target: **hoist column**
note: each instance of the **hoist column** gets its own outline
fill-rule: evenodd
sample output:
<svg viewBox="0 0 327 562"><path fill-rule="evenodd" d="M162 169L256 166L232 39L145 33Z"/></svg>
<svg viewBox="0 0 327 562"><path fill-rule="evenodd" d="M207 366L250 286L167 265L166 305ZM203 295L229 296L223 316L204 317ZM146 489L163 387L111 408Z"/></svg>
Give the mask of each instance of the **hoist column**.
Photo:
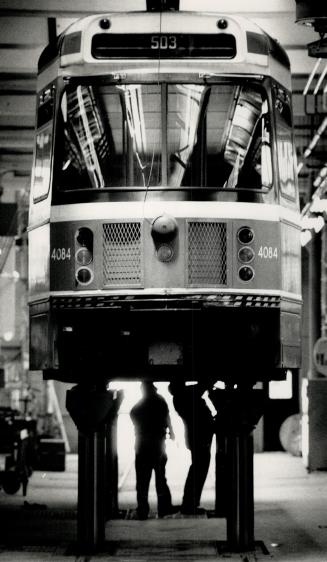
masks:
<svg viewBox="0 0 327 562"><path fill-rule="evenodd" d="M107 467L112 465L108 460L108 440L107 436L108 430L116 416L120 402L115 393L106 390L105 385L101 387L92 387L80 384L67 391L66 406L79 432L78 443L78 495L77 518L77 544L79 552L88 553L95 552L103 543L105 539L105 525L106 519L112 512L112 505L108 508L107 503L110 498L109 492L117 485L117 481L106 481L112 476L112 472Z"/></svg>
<svg viewBox="0 0 327 562"><path fill-rule="evenodd" d="M227 438L222 429L223 428L216 426L216 445L215 468L215 516L225 518L227 511L227 506L229 501L227 485L226 486L227 466Z"/></svg>
<svg viewBox="0 0 327 562"><path fill-rule="evenodd" d="M114 399L108 420L106 424L105 435L105 516L106 520L117 518L119 516L118 493L118 462L117 439L117 431L118 413L123 397L123 390L113 391L113 399Z"/></svg>
<svg viewBox="0 0 327 562"><path fill-rule="evenodd" d="M95 432L84 433L79 430L78 439L78 495L77 518L77 537L78 547L83 552L94 552L100 545L104 543L105 535L105 508L104 503L105 477L105 429L104 424L102 428Z"/></svg>
<svg viewBox="0 0 327 562"><path fill-rule="evenodd" d="M227 487L230 493L229 501L227 504L227 543L235 549L241 551L254 549L255 540L254 537L254 498L253 475L253 436L244 428L237 434L229 434L227 441L227 457L228 477L229 481Z"/></svg>
<svg viewBox="0 0 327 562"><path fill-rule="evenodd" d="M241 386L224 390L215 389L210 392L210 397L217 410L216 423L217 442L216 471L216 511L218 516L224 514L227 519L227 546L229 550L238 552L254 549L254 499L253 476L253 430L263 413L266 399L264 391Z"/></svg>

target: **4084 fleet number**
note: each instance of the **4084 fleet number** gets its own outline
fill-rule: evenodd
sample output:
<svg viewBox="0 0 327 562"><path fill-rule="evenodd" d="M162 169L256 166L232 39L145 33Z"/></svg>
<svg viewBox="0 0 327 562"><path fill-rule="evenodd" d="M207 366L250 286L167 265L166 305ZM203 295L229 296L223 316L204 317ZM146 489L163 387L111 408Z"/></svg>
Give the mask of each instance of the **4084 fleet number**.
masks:
<svg viewBox="0 0 327 562"><path fill-rule="evenodd" d="M260 248L258 252L258 257L262 258L263 259L278 259L278 251L277 247L267 246L260 246Z"/></svg>
<svg viewBox="0 0 327 562"><path fill-rule="evenodd" d="M69 247L67 248L64 247L60 248L54 248L52 251L51 255L51 259L55 261L59 261L70 260L71 258L71 248Z"/></svg>

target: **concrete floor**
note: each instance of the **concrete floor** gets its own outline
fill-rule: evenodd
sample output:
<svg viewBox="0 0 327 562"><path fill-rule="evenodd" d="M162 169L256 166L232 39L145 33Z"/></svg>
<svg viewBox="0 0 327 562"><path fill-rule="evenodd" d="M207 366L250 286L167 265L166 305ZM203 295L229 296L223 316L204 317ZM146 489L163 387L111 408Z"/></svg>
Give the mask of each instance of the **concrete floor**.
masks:
<svg viewBox="0 0 327 562"><path fill-rule="evenodd" d="M154 514L148 521L116 520L108 523L106 529L107 550L91 557L71 554L76 532L77 468L77 455L67 455L67 468L65 472L34 472L30 480L27 497L23 498L20 492L12 497L0 490L0 561L62 561L111 560L115 562L157 561L164 562L180 561L189 562L213 561L218 559L244 562L268 560L279 562L327 562L327 472L307 473L300 458L293 457L285 453L266 453L255 455L255 538L263 542L269 554L258 547L255 552L240 554L221 553L217 547L217 541L224 541L226 537L225 519L209 518L183 518L179 515L162 520L155 517L156 502L152 483L150 497ZM168 478L174 502L179 504L188 461L184 451L171 450L167 471ZM135 485L133 463L130 457L120 475L122 484L119 494L119 504L121 509L135 508ZM212 463L203 495L203 506L212 510L214 499L214 467Z"/></svg>

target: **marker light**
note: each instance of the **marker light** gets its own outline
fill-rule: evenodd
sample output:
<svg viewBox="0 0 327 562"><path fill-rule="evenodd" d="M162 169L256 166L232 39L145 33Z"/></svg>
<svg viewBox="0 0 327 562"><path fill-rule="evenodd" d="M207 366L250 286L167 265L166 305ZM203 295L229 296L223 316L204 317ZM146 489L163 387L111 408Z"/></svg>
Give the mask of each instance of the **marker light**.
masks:
<svg viewBox="0 0 327 562"><path fill-rule="evenodd" d="M75 268L76 266L75 279L82 285L86 285L92 282L94 278L94 274L91 267L85 267L93 262L93 234L92 230L86 227L82 227L77 230L75 237Z"/></svg>
<svg viewBox="0 0 327 562"><path fill-rule="evenodd" d="M81 265L86 265L90 264L93 258L92 253L88 248L84 247L83 247L76 251L76 262Z"/></svg>
<svg viewBox="0 0 327 562"><path fill-rule="evenodd" d="M239 275L240 279L244 282L248 282L252 280L254 276L254 270L249 266L242 266L239 270Z"/></svg>
<svg viewBox="0 0 327 562"><path fill-rule="evenodd" d="M160 261L164 262L168 262L172 259L173 255L173 251L172 247L166 244L161 244L163 245L160 245L157 251L157 256L159 260Z"/></svg>
<svg viewBox="0 0 327 562"><path fill-rule="evenodd" d="M93 279L93 275L92 271L89 268L83 267L79 269L78 269L76 273L76 278L78 282L85 285L90 283Z"/></svg>
<svg viewBox="0 0 327 562"><path fill-rule="evenodd" d="M226 29L228 27L228 23L225 19L221 19L217 21L217 27L220 29Z"/></svg>
<svg viewBox="0 0 327 562"><path fill-rule="evenodd" d="M248 246L243 246L245 247L241 247L238 253L238 257L241 262L245 263L249 263L253 261L254 257L254 252L252 248Z"/></svg>
<svg viewBox="0 0 327 562"><path fill-rule="evenodd" d="M240 243L245 244L247 244L251 243L254 239L254 231L249 227L245 226L245 227L240 228L237 234L238 239Z"/></svg>
<svg viewBox="0 0 327 562"><path fill-rule="evenodd" d="M89 228L85 227L81 227L77 232L76 237L77 243L82 246L84 246L90 249L92 249L93 245L93 233Z"/></svg>
<svg viewBox="0 0 327 562"><path fill-rule="evenodd" d="M104 18L100 20L99 25L102 29L106 30L110 28L111 24L110 20L106 18Z"/></svg>

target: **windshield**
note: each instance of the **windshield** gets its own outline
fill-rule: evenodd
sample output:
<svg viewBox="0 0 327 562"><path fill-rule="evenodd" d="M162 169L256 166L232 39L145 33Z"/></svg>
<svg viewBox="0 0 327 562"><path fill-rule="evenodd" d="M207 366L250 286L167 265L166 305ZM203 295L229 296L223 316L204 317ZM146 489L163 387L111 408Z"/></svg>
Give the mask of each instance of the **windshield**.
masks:
<svg viewBox="0 0 327 562"><path fill-rule="evenodd" d="M212 85L188 84L107 84L96 85L86 84L70 85L63 93L57 130L55 184L58 190L105 189L110 188L150 190L159 188L173 191L189 188L209 188L228 192L238 190L261 190L264 194L272 183L271 135L267 101L263 90L250 83L229 83L225 82Z"/></svg>

